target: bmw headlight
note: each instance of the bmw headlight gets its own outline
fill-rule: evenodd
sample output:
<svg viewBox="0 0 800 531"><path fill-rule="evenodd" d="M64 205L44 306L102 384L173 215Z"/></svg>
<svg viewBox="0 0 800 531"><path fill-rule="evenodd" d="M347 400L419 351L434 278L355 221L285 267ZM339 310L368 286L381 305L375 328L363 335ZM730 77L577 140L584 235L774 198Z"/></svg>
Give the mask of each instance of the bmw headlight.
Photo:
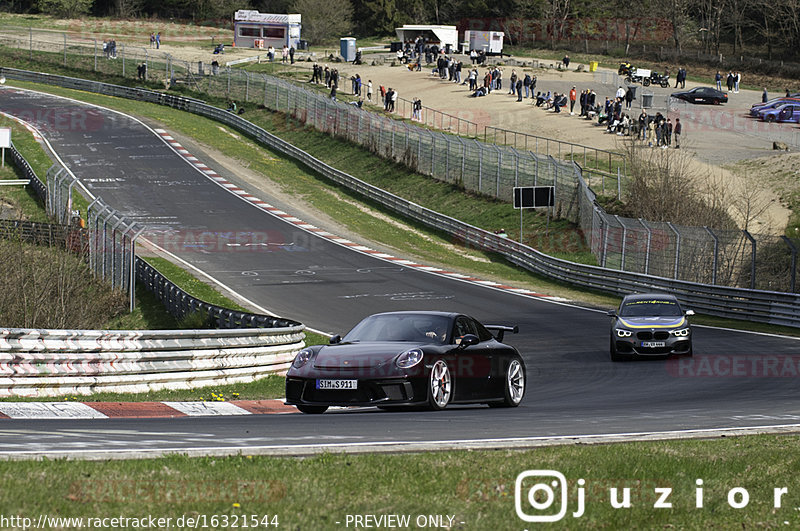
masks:
<svg viewBox="0 0 800 531"><path fill-rule="evenodd" d="M296 368L300 368L308 362L311 357L313 353L311 349L302 349L297 355L292 365Z"/></svg>
<svg viewBox="0 0 800 531"><path fill-rule="evenodd" d="M690 328L684 328L682 329L672 330L671 332L674 336L681 337L685 337L689 336L690 332Z"/></svg>
<svg viewBox="0 0 800 531"><path fill-rule="evenodd" d="M624 329L621 329L617 328L616 331L617 336L623 338L632 336L632 332L628 330Z"/></svg>
<svg viewBox="0 0 800 531"><path fill-rule="evenodd" d="M402 369L407 369L412 367L418 364L422 361L423 357L423 352L419 349L411 349L399 355L395 362L397 366Z"/></svg>

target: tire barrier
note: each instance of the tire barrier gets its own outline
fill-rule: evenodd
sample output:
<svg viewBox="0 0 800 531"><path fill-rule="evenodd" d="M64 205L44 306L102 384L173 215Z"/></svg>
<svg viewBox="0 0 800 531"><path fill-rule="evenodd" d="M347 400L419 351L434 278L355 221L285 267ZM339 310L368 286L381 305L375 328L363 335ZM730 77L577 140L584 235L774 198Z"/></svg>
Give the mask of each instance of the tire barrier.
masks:
<svg viewBox="0 0 800 531"><path fill-rule="evenodd" d="M303 324L283 327L219 330L149 331L36 330L0 328L0 396L49 397L72 395L85 395L100 392L127 392L138 393L164 389L188 389L207 386L250 382L269 374L284 374L298 350L304 347Z"/></svg>

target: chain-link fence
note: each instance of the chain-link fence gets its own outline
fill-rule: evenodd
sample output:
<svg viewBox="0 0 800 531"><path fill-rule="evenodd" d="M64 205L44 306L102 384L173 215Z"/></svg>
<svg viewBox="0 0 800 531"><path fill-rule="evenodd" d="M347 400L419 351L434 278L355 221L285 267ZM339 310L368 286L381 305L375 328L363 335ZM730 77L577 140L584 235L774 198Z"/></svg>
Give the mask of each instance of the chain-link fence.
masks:
<svg viewBox="0 0 800 531"><path fill-rule="evenodd" d="M405 165L416 172L509 202L515 186L552 185L556 187L556 216L578 223L600 264L604 267L711 284L796 292L796 249L800 243L769 235L756 235L735 231L713 231L702 228L621 218L607 214L597 204L588 180L596 187L597 173L583 172L576 162L557 160L553 157L438 132L373 113L349 104L333 100L320 93L275 77L224 68L218 75L200 75L187 62L166 60L173 79L179 67L185 69L183 74L198 90L241 102L250 102L291 116L304 124L331 135L359 144L377 155ZM159 103L184 107L182 98L162 95L157 98ZM68 198L67 190L52 192ZM611 186L621 189L621 180L616 180ZM607 184L604 177L600 183L605 190ZM59 186L70 186L64 180ZM118 64L110 59L104 63Z"/></svg>
<svg viewBox="0 0 800 531"><path fill-rule="evenodd" d="M85 222L87 231L89 266L95 276L107 281L113 289L130 292L133 302L133 285L134 281L133 262L135 251L135 240L142 231L134 224L98 198L88 205ZM73 209L73 192L79 181L62 167L55 165L48 170L47 177L48 198L47 203L48 215L64 226L68 226L80 221L80 217Z"/></svg>

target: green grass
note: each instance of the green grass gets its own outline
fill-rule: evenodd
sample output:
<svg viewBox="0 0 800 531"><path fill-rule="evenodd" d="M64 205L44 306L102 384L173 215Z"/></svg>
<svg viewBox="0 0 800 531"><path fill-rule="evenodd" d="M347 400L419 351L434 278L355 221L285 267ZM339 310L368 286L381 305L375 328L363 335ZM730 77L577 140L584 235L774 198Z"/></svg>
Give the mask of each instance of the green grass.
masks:
<svg viewBox="0 0 800 531"><path fill-rule="evenodd" d="M229 522L246 515L277 516L278 528L328 530L366 527L346 524L347 515L410 515L413 529L419 515L446 515L454 518L452 529L524 529L533 527L515 516L515 479L527 469L555 470L567 477L567 515L558 528L651 529L718 529L797 528L800 522L797 510L800 480L795 472L798 468L798 436L750 436L700 441L696 440L546 447L523 451L464 451L387 455L352 455L327 453L303 459L251 456L190 458L179 456L133 461L46 461L0 462L0 479L5 487L0 495L0 511L5 515L21 514L36 519L38 514L68 517L170 517L174 520L184 515L205 518L227 516ZM631 508L613 509L609 503L611 488L630 489ZM728 502L728 491L737 487L748 490L750 502L745 509L733 509ZM671 508L653 508L658 496L655 488L669 488ZM578 479L584 479L585 514L576 519ZM787 488L780 508L775 508L773 488ZM521 485L525 502L528 491L540 477L531 477ZM703 479L702 508L697 508L697 479ZM528 514L537 514L527 503ZM212 527L224 527L220 521Z"/></svg>
<svg viewBox="0 0 800 531"><path fill-rule="evenodd" d="M128 393L96 392L90 395L75 394L66 396L49 398L35 397L6 397L0 398L0 402L35 402L50 401L54 402L67 401L92 402L134 402L187 401L207 402L241 400L257 400L281 398L285 396L285 378L281 375L270 375L264 378L251 382L238 384L214 385L193 389L160 390L141 393Z"/></svg>

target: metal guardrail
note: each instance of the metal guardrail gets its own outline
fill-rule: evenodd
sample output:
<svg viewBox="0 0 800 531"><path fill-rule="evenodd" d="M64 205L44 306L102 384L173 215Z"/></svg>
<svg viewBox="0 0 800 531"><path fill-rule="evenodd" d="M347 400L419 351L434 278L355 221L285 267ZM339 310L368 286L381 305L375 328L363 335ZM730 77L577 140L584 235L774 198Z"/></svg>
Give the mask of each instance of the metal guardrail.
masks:
<svg viewBox="0 0 800 531"><path fill-rule="evenodd" d="M131 331L47 330L0 328L0 396L46 397L101 392L144 392L162 389L187 389L205 386L249 382L269 374L283 373L287 370L297 351L305 346L302 325L266 329Z"/></svg>
<svg viewBox="0 0 800 531"><path fill-rule="evenodd" d="M208 326L220 329L249 328L271 328L304 327L299 322L274 316L256 314L229 309L208 303L190 295L173 283L155 268L140 257L136 257L135 265L137 282L142 284L160 300L170 314L179 320L196 313L204 315Z"/></svg>
<svg viewBox="0 0 800 531"><path fill-rule="evenodd" d="M12 141L10 152L12 161L23 173L29 182L28 185L32 186L37 195L41 200L46 202L47 194L47 186L41 181L27 161L19 152L15 147Z"/></svg>
<svg viewBox="0 0 800 531"><path fill-rule="evenodd" d="M685 304L707 314L789 326L800 327L800 294L718 286L580 264L551 257L524 245L501 238L489 232L435 212L366 183L328 165L239 116L200 102L150 91L52 75L2 68L1 72L9 78L61 86L176 107L220 121L248 135L272 149L296 159L321 175L393 210L481 249L498 253L519 266L554 279L614 294L659 290L673 292ZM594 251L604 244L604 233L593 229L602 228L606 214L592 199L593 194L579 174L579 168L572 163L573 177L578 186L577 196L586 195L587 201L573 196L568 207L590 233L587 237Z"/></svg>

